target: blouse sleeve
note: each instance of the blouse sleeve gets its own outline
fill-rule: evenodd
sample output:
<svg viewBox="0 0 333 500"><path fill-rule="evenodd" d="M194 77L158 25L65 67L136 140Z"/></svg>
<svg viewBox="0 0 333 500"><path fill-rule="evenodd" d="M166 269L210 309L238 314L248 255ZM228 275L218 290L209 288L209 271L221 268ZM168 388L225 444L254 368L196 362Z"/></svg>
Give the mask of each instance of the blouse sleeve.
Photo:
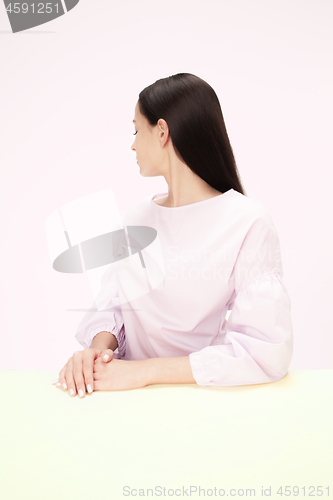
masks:
<svg viewBox="0 0 333 500"><path fill-rule="evenodd" d="M125 356L126 350L126 340L124 323L117 289L116 270L117 266L112 264L103 277L102 282L101 290L96 300L89 311L83 317L77 328L75 337L83 347L88 348L91 346L93 339L99 332L106 331L112 333L117 339L118 343L118 347L115 351L115 358L121 358ZM96 303L99 305L97 310Z"/></svg>
<svg viewBox="0 0 333 500"><path fill-rule="evenodd" d="M230 316L215 339L216 345L211 345L189 355L190 363L193 376L198 385L209 386L228 386L257 384L271 382L281 379L287 372L292 357L293 343L290 299L283 282L279 243L275 228L267 218L254 224L245 239L235 265L233 276L235 286L233 295L229 303Z"/></svg>

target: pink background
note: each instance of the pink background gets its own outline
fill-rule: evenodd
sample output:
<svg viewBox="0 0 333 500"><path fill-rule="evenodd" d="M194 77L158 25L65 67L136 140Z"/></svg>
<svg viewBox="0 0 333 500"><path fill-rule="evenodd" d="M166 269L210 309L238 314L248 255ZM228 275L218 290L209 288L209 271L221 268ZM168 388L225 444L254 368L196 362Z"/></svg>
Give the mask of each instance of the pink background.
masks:
<svg viewBox="0 0 333 500"><path fill-rule="evenodd" d="M70 201L106 188L113 188L121 215L132 205L146 197L168 190L163 177L149 178L141 177L132 151L134 107L140 90L158 79L180 72L194 73L210 83L219 97L238 166L247 194L262 203L271 215L279 233L284 267L284 281L291 297L294 332L294 353L291 369L333 369L332 352L332 207L332 23L333 5L330 1L280 0L175 1L161 2L150 0L118 2L103 0L92 2L82 0L73 10L52 22L21 33L12 34L4 6L0 4L0 58L1 62L0 123L0 304L1 334L0 369L41 369L60 370L74 350L82 349L73 336L83 313L65 310L88 308L92 300L86 276L56 273L52 268L45 237L44 223L49 214Z"/></svg>

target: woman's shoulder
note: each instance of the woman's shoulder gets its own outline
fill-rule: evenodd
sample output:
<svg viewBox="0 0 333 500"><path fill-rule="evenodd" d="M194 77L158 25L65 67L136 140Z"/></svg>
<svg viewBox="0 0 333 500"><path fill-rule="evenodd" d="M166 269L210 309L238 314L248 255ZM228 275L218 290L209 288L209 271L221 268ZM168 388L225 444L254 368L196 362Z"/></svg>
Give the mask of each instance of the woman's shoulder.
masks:
<svg viewBox="0 0 333 500"><path fill-rule="evenodd" d="M256 200L249 196L238 192L239 191L232 190L232 195L228 199L228 205L227 210L230 217L234 216L238 220L242 220L246 223L251 223L257 220L261 220L267 224L272 224L273 222L271 216L266 208L260 201ZM223 208L222 203L220 208Z"/></svg>
<svg viewBox="0 0 333 500"><path fill-rule="evenodd" d="M259 219L265 224L272 225L273 223L271 216L263 204L257 200L232 189L221 195L212 198L212 203L198 203L196 209L195 205L189 206L191 210L186 210L185 212L189 218L195 214L199 209L200 214L208 215L214 213L214 219L222 221L228 220L230 224L238 223L242 226L247 226L252 224ZM151 194L130 207L123 218L124 224L139 224L143 220L150 220L156 213L154 206L158 205L163 207L167 198L167 193L161 193L153 195ZM191 209L192 207L195 209L194 213ZM220 216L215 217L218 213Z"/></svg>

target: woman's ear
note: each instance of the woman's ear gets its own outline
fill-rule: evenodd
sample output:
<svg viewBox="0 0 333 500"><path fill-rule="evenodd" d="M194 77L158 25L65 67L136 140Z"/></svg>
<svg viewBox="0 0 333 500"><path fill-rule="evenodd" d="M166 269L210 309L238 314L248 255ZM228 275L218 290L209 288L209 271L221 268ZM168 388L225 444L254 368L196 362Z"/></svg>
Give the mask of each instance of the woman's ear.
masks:
<svg viewBox="0 0 333 500"><path fill-rule="evenodd" d="M158 133L160 144L161 147L165 147L164 146L167 142L170 136L169 131L169 129L167 123L164 119L159 119L157 123L158 129Z"/></svg>

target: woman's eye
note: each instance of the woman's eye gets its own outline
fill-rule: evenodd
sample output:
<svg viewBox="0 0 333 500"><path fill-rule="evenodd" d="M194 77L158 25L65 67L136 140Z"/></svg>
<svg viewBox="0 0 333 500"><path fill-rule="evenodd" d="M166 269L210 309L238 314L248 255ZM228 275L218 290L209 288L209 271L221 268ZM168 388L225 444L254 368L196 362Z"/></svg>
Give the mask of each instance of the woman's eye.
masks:
<svg viewBox="0 0 333 500"><path fill-rule="evenodd" d="M136 130L135 133L132 134L135 135L137 134L137 132Z"/></svg>

